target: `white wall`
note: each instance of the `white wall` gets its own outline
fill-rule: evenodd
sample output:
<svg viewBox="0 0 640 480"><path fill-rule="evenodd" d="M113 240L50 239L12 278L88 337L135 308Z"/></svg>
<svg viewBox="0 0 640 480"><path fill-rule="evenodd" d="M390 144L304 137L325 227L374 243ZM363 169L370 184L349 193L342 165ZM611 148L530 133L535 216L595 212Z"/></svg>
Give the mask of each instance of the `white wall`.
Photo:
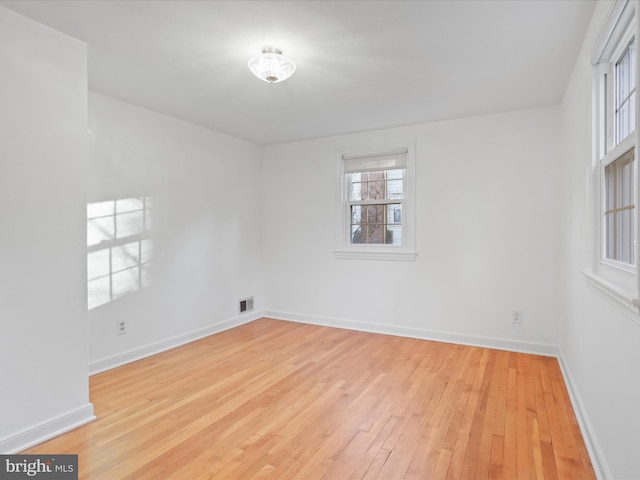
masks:
<svg viewBox="0 0 640 480"><path fill-rule="evenodd" d="M5 9L0 7L0 182L0 366L0 452L13 451L41 437L92 419L93 409L89 403L85 282L86 261L84 252L87 106L86 45Z"/></svg>
<svg viewBox="0 0 640 480"><path fill-rule="evenodd" d="M239 316L238 300L248 296L255 296L255 313L263 308L263 291L261 244L261 174L260 148L255 145L91 92L89 96L89 118L90 136L88 189L90 202L139 196L153 197L152 228L153 253L150 286L89 311L91 369L95 371L252 319L250 315ZM126 319L128 334L116 336L116 320Z"/></svg>
<svg viewBox="0 0 640 480"><path fill-rule="evenodd" d="M595 12L591 26L580 53L562 103L564 144L563 165L565 191L564 252L565 302L560 331L560 340L564 363L587 424L594 447L601 461L600 467L606 478L630 479L640 477L640 361L640 325L610 304L602 294L587 284L582 272L587 267L588 205L587 179L591 157L591 128L592 70L590 59L592 49L609 7L609 2L600 2Z"/></svg>
<svg viewBox="0 0 640 480"><path fill-rule="evenodd" d="M264 148L264 221L265 294L267 313L277 317L443 339L552 352L557 344L560 297L558 272L559 252L559 194L560 108L550 107L287 144ZM413 262L338 260L333 255L336 224L337 152L343 147L359 147L407 138L416 139L417 260ZM525 318L521 327L511 324L512 310L522 310Z"/></svg>

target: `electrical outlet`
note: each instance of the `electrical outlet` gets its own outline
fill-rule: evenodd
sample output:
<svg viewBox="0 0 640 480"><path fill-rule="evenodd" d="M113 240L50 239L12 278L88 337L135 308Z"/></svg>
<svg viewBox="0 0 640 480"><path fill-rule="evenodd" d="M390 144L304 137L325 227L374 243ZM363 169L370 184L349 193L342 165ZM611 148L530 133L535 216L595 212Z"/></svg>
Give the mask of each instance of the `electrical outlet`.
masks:
<svg viewBox="0 0 640 480"><path fill-rule="evenodd" d="M117 322L117 335L122 335L127 333L126 328L126 322L125 320L121 320Z"/></svg>
<svg viewBox="0 0 640 480"><path fill-rule="evenodd" d="M522 324L522 318L523 316L522 311L520 311L514 310L512 314L512 323L517 324Z"/></svg>

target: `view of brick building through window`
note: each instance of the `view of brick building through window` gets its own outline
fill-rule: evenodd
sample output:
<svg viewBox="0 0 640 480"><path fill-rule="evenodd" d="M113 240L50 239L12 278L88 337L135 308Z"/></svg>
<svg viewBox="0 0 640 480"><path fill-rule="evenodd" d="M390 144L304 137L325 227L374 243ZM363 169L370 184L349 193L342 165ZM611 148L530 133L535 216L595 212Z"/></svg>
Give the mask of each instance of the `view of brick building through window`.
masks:
<svg viewBox="0 0 640 480"><path fill-rule="evenodd" d="M400 245L402 233L402 217L403 177L404 169L355 173L351 174L351 244L389 244Z"/></svg>

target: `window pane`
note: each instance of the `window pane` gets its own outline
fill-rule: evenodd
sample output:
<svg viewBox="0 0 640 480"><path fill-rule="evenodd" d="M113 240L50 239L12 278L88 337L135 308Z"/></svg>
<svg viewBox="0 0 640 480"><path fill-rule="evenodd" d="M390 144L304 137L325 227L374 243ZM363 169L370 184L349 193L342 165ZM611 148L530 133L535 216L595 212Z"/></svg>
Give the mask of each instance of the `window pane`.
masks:
<svg viewBox="0 0 640 480"><path fill-rule="evenodd" d="M374 200L375 199L379 200L386 198L385 181L385 177L383 172L370 172L369 175L369 179L366 185L366 193L367 194L363 194L363 198L366 195L366 199Z"/></svg>
<svg viewBox="0 0 640 480"><path fill-rule="evenodd" d="M391 180L387 182L387 193L386 198L391 199L399 199L403 198L403 183L402 178L398 180Z"/></svg>
<svg viewBox="0 0 640 480"><path fill-rule="evenodd" d="M631 265L635 264L635 258L633 237L634 231L634 219L632 210L625 210L611 213L606 216L606 240L607 238L606 252L607 258Z"/></svg>
<svg viewBox="0 0 640 480"><path fill-rule="evenodd" d="M635 39L633 39L628 46L615 66L615 122L616 129L615 143L618 144L628 136L635 128L636 121L635 116L635 94L636 86L635 63Z"/></svg>
<svg viewBox="0 0 640 480"><path fill-rule="evenodd" d="M395 245L401 245L402 235L402 229L400 225L387 225L387 243Z"/></svg>
<svg viewBox="0 0 640 480"><path fill-rule="evenodd" d="M389 180L393 180L402 179L404 176L404 169L399 169L395 170L389 170L385 173L387 173L387 179Z"/></svg>
<svg viewBox="0 0 640 480"><path fill-rule="evenodd" d="M629 91L629 56L627 52L622 58L616 67L618 75L617 76L617 90L618 104L620 105L628 95Z"/></svg>
<svg viewBox="0 0 640 480"><path fill-rule="evenodd" d="M358 180L358 182L353 181L351 185L351 192L350 199L353 200L361 200L361 184Z"/></svg>
<svg viewBox="0 0 640 480"><path fill-rule="evenodd" d="M360 224L362 221L362 219L364 207L359 205L354 205L356 206L352 206L351 213L351 223L354 224Z"/></svg>
<svg viewBox="0 0 640 480"><path fill-rule="evenodd" d="M618 213L619 217L620 230L619 243L618 248L619 252L617 260L629 264L634 264L633 246L633 242L631 241L633 233L633 216L631 210L626 210Z"/></svg>
<svg viewBox="0 0 640 480"><path fill-rule="evenodd" d="M402 220L402 208L401 204L390 204L387 209L387 224L400 224Z"/></svg>
<svg viewBox="0 0 640 480"><path fill-rule="evenodd" d="M401 199L404 195L404 184L403 182L404 170L394 170L374 172L361 172L348 174L347 177L349 181L349 198L356 201L361 200Z"/></svg>
<svg viewBox="0 0 640 480"><path fill-rule="evenodd" d="M623 103L625 104L620 105L618 113L618 143L628 136L629 132L629 121L628 123L629 118L628 103Z"/></svg>
<svg viewBox="0 0 640 480"><path fill-rule="evenodd" d="M363 238L361 226L356 224L352 224L351 229L351 243L354 244L359 244L364 243Z"/></svg>
<svg viewBox="0 0 640 480"><path fill-rule="evenodd" d="M373 224L375 223L379 223L383 222L384 217L380 218L384 213L384 206L380 205L366 205L364 208L364 218L363 223Z"/></svg>
<svg viewBox="0 0 640 480"><path fill-rule="evenodd" d="M384 225L378 224L368 224L363 226L363 229L366 234L364 243L373 244L385 244L385 232Z"/></svg>

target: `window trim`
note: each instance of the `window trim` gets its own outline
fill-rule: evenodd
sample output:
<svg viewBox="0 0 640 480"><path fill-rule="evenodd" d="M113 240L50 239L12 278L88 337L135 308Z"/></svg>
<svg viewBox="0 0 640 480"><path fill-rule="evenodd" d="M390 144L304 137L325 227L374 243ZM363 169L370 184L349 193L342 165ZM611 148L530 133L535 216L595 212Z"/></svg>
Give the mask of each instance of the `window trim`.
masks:
<svg viewBox="0 0 640 480"><path fill-rule="evenodd" d="M387 142L383 144L371 145L360 148L342 148L337 153L337 181L338 191L336 197L336 216L337 220L336 235L336 247L333 251L334 257L338 259L399 261L415 261L417 254L415 250L415 140L411 139L398 142ZM346 214L351 204L348 194L348 189L345 175L344 158L351 158L369 156L381 156L400 152L405 150L407 163L404 178L404 197L401 202L403 206L403 225L402 245L380 244L351 244L350 239L350 215ZM396 199L390 203L399 203Z"/></svg>
<svg viewBox="0 0 640 480"><path fill-rule="evenodd" d="M634 185L635 259L635 265L628 265L606 258L604 214L605 204L605 168L626 153L629 149L635 148L635 160L638 160L639 131L638 124L638 66L637 57L638 51L637 14L635 2L626 0L614 2L592 52L593 76L592 159L589 171L589 187L588 191L589 211L587 252L588 256L587 266L583 273L588 283L598 289L617 308L639 324L640 294L640 264L639 257L640 239L638 197L638 161L634 162ZM615 95L615 65L634 36L636 40L636 78L635 119L636 129L615 146L615 117L613 95Z"/></svg>

